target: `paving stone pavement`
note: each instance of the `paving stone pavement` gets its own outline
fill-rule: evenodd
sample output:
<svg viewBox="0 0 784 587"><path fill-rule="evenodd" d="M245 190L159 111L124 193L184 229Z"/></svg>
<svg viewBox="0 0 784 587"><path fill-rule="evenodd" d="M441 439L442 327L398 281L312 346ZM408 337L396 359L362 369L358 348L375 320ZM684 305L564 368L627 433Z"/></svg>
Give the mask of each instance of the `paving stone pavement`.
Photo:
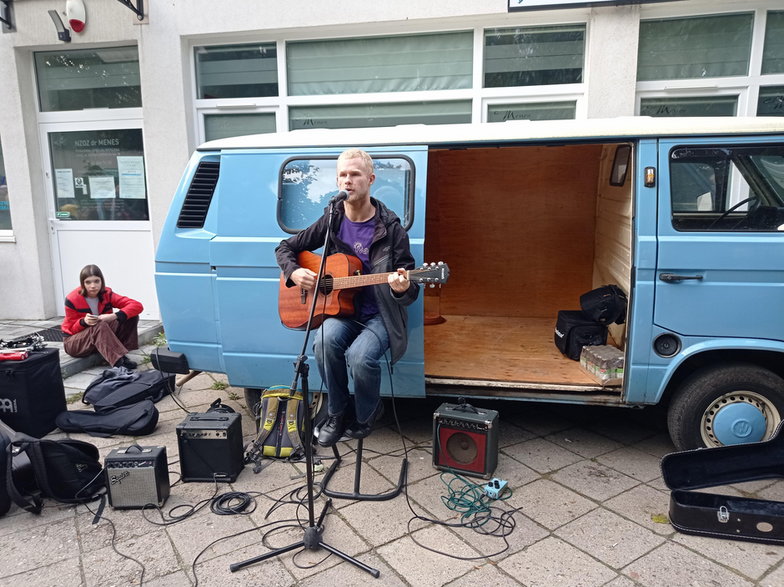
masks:
<svg viewBox="0 0 784 587"><path fill-rule="evenodd" d="M460 525L461 515L441 501L449 489L467 490L461 480L432 466L432 416L441 399L389 401L380 427L365 442L361 484L362 493L388 492L395 486L404 453L409 461L408 485L398 498L378 502L335 499L324 520L324 542L380 572L379 580L324 550L297 550L231 572L229 566L302 539L304 534L293 519L307 524L307 508L283 501L305 497L303 464L270 459L257 475L246 465L234 483L181 482L176 426L191 412L204 412L215 398L241 412L244 442L253 440L255 426L244 404L243 390L228 386L224 375L202 373L157 404L161 416L155 433L145 437L94 438L79 433L67 436L95 443L103 458L111 449L133 445L166 446L171 494L161 510L121 510L105 506L102 519L94 524L95 504L68 506L49 501L37 517L14 506L0 521L0 585L69 586L149 585L159 587L199 585L307 586L338 585L465 586L469 585L584 586L784 586L784 547L690 536L676 532L668 522L669 494L659 467L660 457L673 450L665 431L661 414L655 411L536 404L506 401L474 401L476 405L500 411L499 460L495 476L508 481L512 495L492 503L494 517L474 530ZM720 492L772 500L784 500L784 481L765 480L722 488ZM344 459L329 486L333 491L353 492L356 441L339 443ZM219 515L210 510L212 497L236 491L253 496L255 506L238 515ZM64 379L70 409L82 409L80 392L102 369L96 366ZM316 458L329 466L331 451L318 447ZM153 347L147 346L133 354L143 364ZM326 499L317 497L315 515L319 516ZM56 430L47 437L66 437ZM481 486L482 479L464 478ZM495 536L507 527L506 537Z"/></svg>

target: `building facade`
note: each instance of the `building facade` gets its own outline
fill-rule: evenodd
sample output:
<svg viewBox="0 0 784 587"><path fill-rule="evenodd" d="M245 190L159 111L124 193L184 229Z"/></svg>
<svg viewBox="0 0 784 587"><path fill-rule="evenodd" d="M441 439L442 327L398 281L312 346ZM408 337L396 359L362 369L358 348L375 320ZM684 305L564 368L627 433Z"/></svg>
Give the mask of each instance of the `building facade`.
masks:
<svg viewBox="0 0 784 587"><path fill-rule="evenodd" d="M142 21L134 12L140 0L83 0L87 20L81 33L69 28L64 0L0 0L0 104L0 318L44 319L62 314L63 296L78 284L78 270L88 262L100 265L111 287L144 302L146 319L159 318L153 280L155 247L170 201L192 150L203 141L235 135L319 128L455 123L496 124L512 119L595 118L625 116L784 116L784 7L780 0L639 0L635 2L560 0L401 0L383 3L348 0L220 0L147 0Z"/></svg>

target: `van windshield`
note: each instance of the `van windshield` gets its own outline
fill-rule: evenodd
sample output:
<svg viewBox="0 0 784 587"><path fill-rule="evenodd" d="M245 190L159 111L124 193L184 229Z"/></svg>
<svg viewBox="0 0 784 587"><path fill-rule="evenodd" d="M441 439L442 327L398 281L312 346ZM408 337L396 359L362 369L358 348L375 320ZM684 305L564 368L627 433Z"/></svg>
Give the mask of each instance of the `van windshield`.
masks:
<svg viewBox="0 0 784 587"><path fill-rule="evenodd" d="M707 146L680 146L672 150L670 156L670 168L672 220L675 229L685 231L784 231L784 146L778 145L750 146L738 145Z"/></svg>

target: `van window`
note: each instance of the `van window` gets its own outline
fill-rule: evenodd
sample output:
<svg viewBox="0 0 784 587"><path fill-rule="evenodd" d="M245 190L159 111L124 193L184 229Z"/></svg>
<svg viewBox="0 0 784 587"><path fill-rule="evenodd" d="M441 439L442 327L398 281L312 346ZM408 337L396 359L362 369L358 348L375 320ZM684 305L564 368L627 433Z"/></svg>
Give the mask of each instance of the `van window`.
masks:
<svg viewBox="0 0 784 587"><path fill-rule="evenodd" d="M752 231L763 232L784 231L784 146L729 146L695 147L683 146L673 149L670 155L670 167L672 218L674 229L681 231Z"/></svg>
<svg viewBox="0 0 784 587"><path fill-rule="evenodd" d="M284 164L281 174L278 220L282 229L289 233L295 233L307 227L322 215L331 198L339 192L336 185L337 169L337 158L291 159ZM374 170L376 178L371 188L371 196L380 200L400 217L403 227L407 229L413 224L413 182L414 166L411 160L402 156L374 158Z"/></svg>

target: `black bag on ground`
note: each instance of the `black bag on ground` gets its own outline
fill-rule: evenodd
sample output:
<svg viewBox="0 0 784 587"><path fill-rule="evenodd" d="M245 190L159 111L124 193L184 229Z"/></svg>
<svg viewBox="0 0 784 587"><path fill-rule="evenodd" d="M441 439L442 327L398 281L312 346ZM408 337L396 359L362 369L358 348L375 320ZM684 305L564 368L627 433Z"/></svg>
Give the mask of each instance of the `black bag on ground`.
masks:
<svg viewBox="0 0 784 587"><path fill-rule="evenodd" d="M612 323L621 324L625 322L627 307L627 297L623 290L617 285L612 284L602 286L585 293L580 296L580 305L583 312L587 317L601 324L607 325Z"/></svg>
<svg viewBox="0 0 784 587"><path fill-rule="evenodd" d="M105 481L97 447L89 443L72 439L55 440L37 439L21 433L16 433L6 448L6 488L11 499L21 507L32 513L39 514L43 506L42 497L50 498L63 503L77 504L92 501L105 492ZM29 458L35 485L27 487L20 487L13 472L14 460Z"/></svg>
<svg viewBox="0 0 784 587"><path fill-rule="evenodd" d="M596 322L579 310L563 310L558 312L554 334L554 340L555 344L562 354L573 360L579 360L582 349L585 346L606 344L607 336L607 326Z"/></svg>
<svg viewBox="0 0 784 587"><path fill-rule="evenodd" d="M155 429L159 418L159 412L151 400L147 399L131 405L105 408L100 411L80 410L72 410L63 412L56 417L56 425L65 432L83 432L92 436L107 437L117 434L136 436L150 435Z"/></svg>
<svg viewBox="0 0 784 587"><path fill-rule="evenodd" d="M159 401L174 388L175 375L153 370L138 372L129 371L123 367L115 367L106 370L86 388L82 398L83 403L92 404L96 412L98 412L117 407L128 406L144 400Z"/></svg>

